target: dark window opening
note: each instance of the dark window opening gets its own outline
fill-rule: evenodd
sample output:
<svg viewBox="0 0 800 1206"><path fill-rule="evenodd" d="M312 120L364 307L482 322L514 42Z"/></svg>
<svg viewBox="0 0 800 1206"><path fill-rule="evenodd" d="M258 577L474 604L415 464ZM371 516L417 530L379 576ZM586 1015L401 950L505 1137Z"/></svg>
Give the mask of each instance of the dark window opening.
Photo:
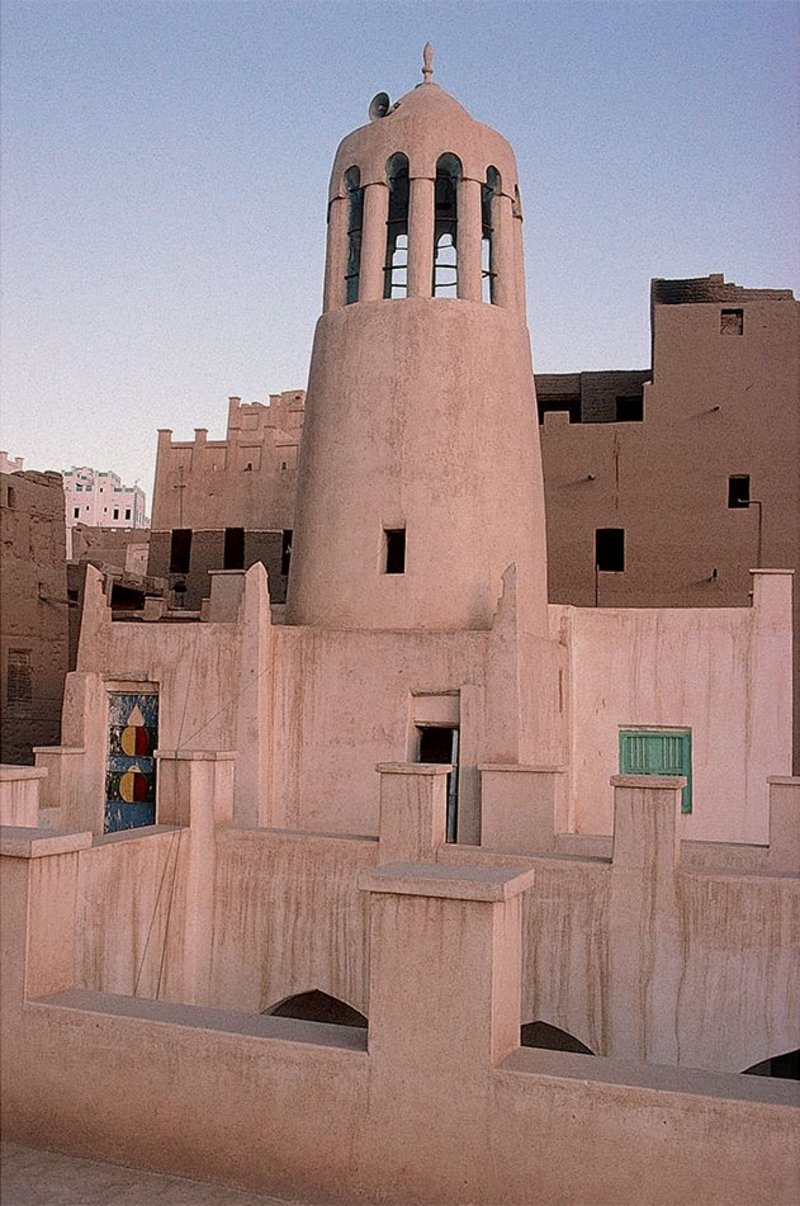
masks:
<svg viewBox="0 0 800 1206"><path fill-rule="evenodd" d="M365 1015L343 1001L319 990L313 990L292 996L263 1012L272 1016L366 1029L369 1023Z"/></svg>
<svg viewBox="0 0 800 1206"><path fill-rule="evenodd" d="M80 516L80 507L75 507L73 510L73 517L77 520Z"/></svg>
<svg viewBox="0 0 800 1206"><path fill-rule="evenodd" d="M292 552L293 530L283 530L282 536L281 559L281 574L285 576L289 574Z"/></svg>
<svg viewBox="0 0 800 1206"><path fill-rule="evenodd" d="M727 505L729 509L744 508L750 507L750 479L749 475L733 475L728 477L728 498Z"/></svg>
<svg viewBox="0 0 800 1206"><path fill-rule="evenodd" d="M494 235L495 231L495 203L501 192L501 179L498 170L491 165L487 170L486 182L482 186L482 242L481 246L482 268L482 301L492 304L496 303L496 279Z"/></svg>
<svg viewBox="0 0 800 1206"><path fill-rule="evenodd" d="M114 520L119 520L120 512L119 513L119 508L113 508L113 512L112 516Z"/></svg>
<svg viewBox="0 0 800 1206"><path fill-rule="evenodd" d="M643 398L640 396L616 396L616 410L615 417L617 422L642 422L644 418Z"/></svg>
<svg viewBox="0 0 800 1206"><path fill-rule="evenodd" d="M28 715L32 701L32 677L31 650L8 649L6 699L10 712L15 715Z"/></svg>
<svg viewBox="0 0 800 1206"><path fill-rule="evenodd" d="M136 611L143 610L145 606L145 592L114 582L112 586L110 605L112 611Z"/></svg>
<svg viewBox="0 0 800 1206"><path fill-rule="evenodd" d="M407 157L402 154L397 154L388 161L386 171L389 190L386 251L384 269L384 298L405 298L407 294L409 193L409 170Z"/></svg>
<svg viewBox="0 0 800 1206"><path fill-rule="evenodd" d="M451 764L454 769L447 775L446 836L446 842L451 843L457 842L458 814L458 778L459 728L443 726L418 727L419 737L419 746L418 763Z"/></svg>
<svg viewBox="0 0 800 1206"><path fill-rule="evenodd" d="M16 493L14 488L8 485L7 490L7 505L9 509L14 509L16 506Z"/></svg>
<svg viewBox="0 0 800 1206"><path fill-rule="evenodd" d="M591 1055L595 1055L589 1048L569 1033L547 1023L535 1021L521 1026L520 1045L530 1047Z"/></svg>
<svg viewBox="0 0 800 1206"><path fill-rule="evenodd" d="M623 572L625 568L625 529L609 528L595 529L595 563L598 571L607 572Z"/></svg>
<svg viewBox="0 0 800 1206"><path fill-rule="evenodd" d="M458 218L457 191L462 172L460 160L454 154L446 153L439 158L436 167L435 194L434 252L432 293L436 297L457 297L458 268L457 253L457 226Z"/></svg>
<svg viewBox="0 0 800 1206"><path fill-rule="evenodd" d="M745 1074L795 1080L800 1080L800 1048L762 1061L745 1070Z"/></svg>
<svg viewBox="0 0 800 1206"><path fill-rule="evenodd" d="M347 259L345 276L346 288L346 305L358 301L361 255L363 218L364 189L360 187L360 171L358 167L350 167L345 174L344 180L348 198Z"/></svg>
<svg viewBox="0 0 800 1206"><path fill-rule="evenodd" d="M190 568L192 539L192 529L173 529L171 535L170 564L169 573L188 573Z"/></svg>
<svg viewBox="0 0 800 1206"><path fill-rule="evenodd" d="M405 574L406 546L406 529L384 529L385 555L385 564L384 573L389 574Z"/></svg>
<svg viewBox="0 0 800 1206"><path fill-rule="evenodd" d="M544 421L544 414L552 412L568 412L570 423L581 423L581 403L580 396L570 398L561 398L553 400L543 399L537 399L538 416L540 426Z"/></svg>
<svg viewBox="0 0 800 1206"><path fill-rule="evenodd" d="M131 510L126 508L125 513L125 520L130 520L131 518Z"/></svg>
<svg viewBox="0 0 800 1206"><path fill-rule="evenodd" d="M239 570L244 568L245 541L244 528L226 528L224 535L223 569Z"/></svg>
<svg viewBox="0 0 800 1206"><path fill-rule="evenodd" d="M720 330L722 334L743 335L743 325L744 313L742 309L721 309Z"/></svg>

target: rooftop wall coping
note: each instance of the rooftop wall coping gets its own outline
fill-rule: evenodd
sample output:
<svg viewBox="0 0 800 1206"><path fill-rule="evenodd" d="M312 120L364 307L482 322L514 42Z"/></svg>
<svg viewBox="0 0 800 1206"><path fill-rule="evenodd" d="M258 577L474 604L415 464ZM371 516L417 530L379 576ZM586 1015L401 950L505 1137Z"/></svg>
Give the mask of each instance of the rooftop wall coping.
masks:
<svg viewBox="0 0 800 1206"><path fill-rule="evenodd" d="M235 760L238 756L236 751L192 750L181 749L175 750L157 748L154 752L154 757L160 759L182 761L210 761L217 762Z"/></svg>
<svg viewBox="0 0 800 1206"><path fill-rule="evenodd" d="M26 1007L66 1009L86 1014L126 1018L136 1021L263 1039L272 1039L319 1047L336 1048L367 1053L367 1029L278 1017L264 1014L253 1014L104 993L76 988L26 1003Z"/></svg>
<svg viewBox="0 0 800 1206"><path fill-rule="evenodd" d="M382 774L435 775L448 774L452 769L452 765L448 763L434 763L387 762L376 764L375 769Z"/></svg>
<svg viewBox="0 0 800 1206"><path fill-rule="evenodd" d="M27 827L3 826L0 830L0 856L30 859L68 853L89 848L92 844L92 835L90 831L47 830Z"/></svg>
<svg viewBox="0 0 800 1206"><path fill-rule="evenodd" d="M782 1107L798 1107L796 1083L788 1080L678 1066L637 1063L606 1057L521 1047L508 1054L495 1071L550 1077L563 1080L578 1080L585 1083L608 1084L724 1100L735 1100Z"/></svg>
<svg viewBox="0 0 800 1206"><path fill-rule="evenodd" d="M384 865L360 875L358 885L360 890L379 893L420 896L448 899L496 902L509 900L533 885L535 872L533 868L521 872L517 869L467 866L447 866L442 864L405 862Z"/></svg>
<svg viewBox="0 0 800 1206"><path fill-rule="evenodd" d="M30 780L35 780L45 778L49 773L47 768L24 765L0 764L0 782L12 782Z"/></svg>
<svg viewBox="0 0 800 1206"><path fill-rule="evenodd" d="M33 747L33 751L34 755L44 754L42 755L53 754L60 756L75 755L85 755L85 747L73 747L53 745L47 746L37 746Z"/></svg>
<svg viewBox="0 0 800 1206"><path fill-rule="evenodd" d="M684 787L687 783L687 778L681 775L671 776L645 775L614 775L610 777L610 782L613 787L650 789L675 789Z"/></svg>
<svg viewBox="0 0 800 1206"><path fill-rule="evenodd" d="M483 771L511 773L520 772L528 774L565 774L567 767L560 765L543 765L503 764L482 763L478 765L478 771Z"/></svg>
<svg viewBox="0 0 800 1206"><path fill-rule="evenodd" d="M748 572L752 575L772 575L793 577L796 570L789 568L751 568Z"/></svg>
<svg viewBox="0 0 800 1206"><path fill-rule="evenodd" d="M768 776L767 779L768 784L796 786L800 787L800 777L792 776Z"/></svg>

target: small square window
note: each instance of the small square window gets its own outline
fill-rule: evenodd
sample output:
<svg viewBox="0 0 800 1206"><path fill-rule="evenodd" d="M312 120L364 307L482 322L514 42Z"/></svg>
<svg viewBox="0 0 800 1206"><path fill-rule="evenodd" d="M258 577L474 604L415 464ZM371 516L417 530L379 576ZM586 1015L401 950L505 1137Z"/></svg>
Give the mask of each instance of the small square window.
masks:
<svg viewBox="0 0 800 1206"><path fill-rule="evenodd" d="M742 309L721 309L720 331L724 334L739 335L743 335L743 323L744 313Z"/></svg>
<svg viewBox="0 0 800 1206"><path fill-rule="evenodd" d="M643 407L643 398L640 396L617 396L616 401L616 422L642 422L644 418Z"/></svg>
<svg viewBox="0 0 800 1206"><path fill-rule="evenodd" d="M389 574L401 574L405 573L406 547L406 528L394 529L384 529L384 573Z"/></svg>
<svg viewBox="0 0 800 1206"><path fill-rule="evenodd" d="M750 504L750 479L749 475L733 475L728 477L728 504L728 509L747 508Z"/></svg>
<svg viewBox="0 0 800 1206"><path fill-rule="evenodd" d="M607 572L625 572L625 529L595 529L595 563L598 571Z"/></svg>

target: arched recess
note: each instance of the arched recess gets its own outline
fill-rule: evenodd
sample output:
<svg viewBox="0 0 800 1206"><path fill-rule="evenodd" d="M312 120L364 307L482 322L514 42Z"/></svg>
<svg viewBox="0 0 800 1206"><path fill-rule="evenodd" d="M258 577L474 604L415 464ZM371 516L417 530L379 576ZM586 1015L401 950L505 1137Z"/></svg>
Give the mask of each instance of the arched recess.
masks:
<svg viewBox="0 0 800 1206"><path fill-rule="evenodd" d="M409 161L404 153L396 153L386 163L386 176L389 192L386 247L384 267L384 298L406 298L408 293L409 171Z"/></svg>
<svg viewBox="0 0 800 1206"><path fill-rule="evenodd" d="M345 1002L318 989L314 989L290 996L262 1011L266 1015L359 1028L366 1028L368 1024L367 1018L359 1011Z"/></svg>
<svg viewBox="0 0 800 1206"><path fill-rule="evenodd" d="M745 1069L743 1074L795 1080L800 1080L800 1049L796 1049L762 1061Z"/></svg>
<svg viewBox="0 0 800 1206"><path fill-rule="evenodd" d="M361 186L360 168L351 165L344 174L344 181L347 198L347 256L345 272L345 304L350 304L357 301L359 296L364 200L364 190Z"/></svg>
<svg viewBox="0 0 800 1206"><path fill-rule="evenodd" d="M524 1046L591 1055L596 1055L593 1051L571 1034L545 1022L538 1020L521 1025L520 1038L520 1045Z"/></svg>
<svg viewBox="0 0 800 1206"><path fill-rule="evenodd" d="M495 284L497 275L495 235L497 220L495 210L496 201L503 189L500 174L496 167L490 165L487 169L486 180L481 187L482 240L481 244L482 300L493 305L496 301L496 289Z"/></svg>
<svg viewBox="0 0 800 1206"><path fill-rule="evenodd" d="M458 297L458 260L457 256L458 206L458 184L462 176L462 166L458 156L448 152L439 157L436 165L434 241L433 256L433 297Z"/></svg>

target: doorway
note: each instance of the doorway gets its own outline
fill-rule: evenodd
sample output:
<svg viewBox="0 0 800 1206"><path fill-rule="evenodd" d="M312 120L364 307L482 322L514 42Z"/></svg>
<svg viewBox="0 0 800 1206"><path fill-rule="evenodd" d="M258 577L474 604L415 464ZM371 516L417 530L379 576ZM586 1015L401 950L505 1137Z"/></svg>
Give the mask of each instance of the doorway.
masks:
<svg viewBox="0 0 800 1206"><path fill-rule="evenodd" d="M459 731L457 727L437 725L433 726L418 726L419 741L417 762L421 763L440 764L451 764L453 768L447 777L446 838L447 843L456 843L458 827L458 777Z"/></svg>

